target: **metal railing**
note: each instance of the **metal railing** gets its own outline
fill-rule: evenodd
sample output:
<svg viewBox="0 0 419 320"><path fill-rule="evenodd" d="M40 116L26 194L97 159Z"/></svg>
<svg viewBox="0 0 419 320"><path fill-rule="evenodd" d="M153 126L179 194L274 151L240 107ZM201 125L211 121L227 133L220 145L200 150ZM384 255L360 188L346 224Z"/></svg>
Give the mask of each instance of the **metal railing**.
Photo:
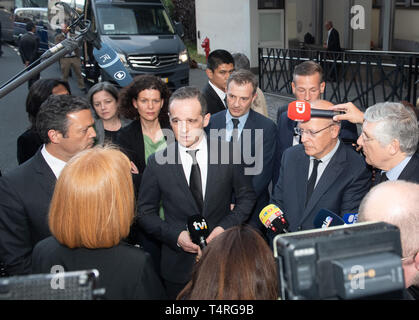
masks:
<svg viewBox="0 0 419 320"><path fill-rule="evenodd" d="M312 60L320 64L324 71L324 79L327 83L323 98L334 103L352 102L363 110L377 102L406 100L415 105L418 94L419 53L410 53L367 51L356 51L334 52L310 50L267 48L259 48L259 86L263 91L281 95L292 96L291 84L294 67L304 61Z"/></svg>

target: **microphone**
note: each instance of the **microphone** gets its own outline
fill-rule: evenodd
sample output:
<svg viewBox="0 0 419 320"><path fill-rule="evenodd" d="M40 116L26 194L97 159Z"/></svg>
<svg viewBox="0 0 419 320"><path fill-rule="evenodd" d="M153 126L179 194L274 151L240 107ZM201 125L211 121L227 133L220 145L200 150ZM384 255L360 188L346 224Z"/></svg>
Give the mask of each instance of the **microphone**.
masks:
<svg viewBox="0 0 419 320"><path fill-rule="evenodd" d="M280 208L273 204L269 204L262 209L259 215L260 220L265 227L271 230L276 233L288 233L288 223L284 217L284 213L282 212Z"/></svg>
<svg viewBox="0 0 419 320"><path fill-rule="evenodd" d="M124 66L116 52L108 45L105 43L101 43L101 49L93 48L93 54L100 67L117 83L122 87L129 85L133 79Z"/></svg>
<svg viewBox="0 0 419 320"><path fill-rule="evenodd" d="M321 209L317 214L313 221L313 224L314 228L326 228L335 226L344 225L345 223L343 219L334 213L329 210L325 209Z"/></svg>
<svg viewBox="0 0 419 320"><path fill-rule="evenodd" d="M288 106L288 112L287 114L289 119L300 122L304 122L309 121L312 117L329 118L333 118L335 115L344 114L344 112L311 108L310 102L297 100L292 102Z"/></svg>
<svg viewBox="0 0 419 320"><path fill-rule="evenodd" d="M355 224L358 220L358 213L346 213L348 214L344 214L343 219L346 225L347 224Z"/></svg>
<svg viewBox="0 0 419 320"><path fill-rule="evenodd" d="M209 233L208 227L207 223L205 219L202 215L193 215L188 218L187 226L192 242L200 246L201 250L207 246L206 239L208 237Z"/></svg>

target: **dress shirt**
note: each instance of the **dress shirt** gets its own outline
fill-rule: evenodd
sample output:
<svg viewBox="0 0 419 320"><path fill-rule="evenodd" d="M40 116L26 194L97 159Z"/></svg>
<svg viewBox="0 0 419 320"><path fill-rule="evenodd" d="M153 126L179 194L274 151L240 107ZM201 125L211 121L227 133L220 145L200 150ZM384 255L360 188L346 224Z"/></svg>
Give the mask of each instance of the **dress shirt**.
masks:
<svg viewBox="0 0 419 320"><path fill-rule="evenodd" d="M207 179L208 167L208 152L207 139L204 135L197 147L193 149L198 149L196 156L199 167L200 168L202 184L202 191L203 199L205 199L206 183ZM179 152L184 172L188 185L190 184L190 177L192 165L192 157L185 151L189 150L193 150L191 148L187 148L178 143L179 147Z"/></svg>
<svg viewBox="0 0 419 320"><path fill-rule="evenodd" d="M408 156L397 165L393 168L388 171L383 171L381 172L385 172L389 181L394 181L398 180L399 177L402 172L412 157L413 156Z"/></svg>
<svg viewBox="0 0 419 320"><path fill-rule="evenodd" d="M338 140L334 148L326 155L322 158L317 160L321 160L321 163L319 163L317 171L317 177L315 185L316 186L323 173L330 161L333 156L336 152L339 147L340 143L340 140ZM313 169L313 159L317 159L314 157L310 156L310 163L309 167L308 178L307 178L308 180L310 176Z"/></svg>
<svg viewBox="0 0 419 320"><path fill-rule="evenodd" d="M51 169L58 180L59 175L67 163L55 157L46 150L45 143L42 148L41 153L48 165Z"/></svg>
<svg viewBox="0 0 419 320"><path fill-rule="evenodd" d="M227 110L226 115L226 141L228 142L231 140L233 128L233 123L232 121L233 117L230 113L229 110ZM238 134L239 140L244 127L249 115L249 112L238 118L235 118L239 120L238 129Z"/></svg>

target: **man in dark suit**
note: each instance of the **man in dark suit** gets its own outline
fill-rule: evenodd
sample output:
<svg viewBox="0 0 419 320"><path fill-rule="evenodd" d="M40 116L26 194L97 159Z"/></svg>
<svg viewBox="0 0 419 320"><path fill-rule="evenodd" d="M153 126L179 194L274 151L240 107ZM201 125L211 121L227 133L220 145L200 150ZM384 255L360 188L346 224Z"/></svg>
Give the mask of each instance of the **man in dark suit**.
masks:
<svg viewBox="0 0 419 320"><path fill-rule="evenodd" d="M259 213L269 202L269 192L268 187L272 179L274 161L276 144L277 137L276 136L277 131L274 122L251 109L252 103L256 97L257 83L257 78L252 72L242 69L233 73L228 80L227 85L227 100L228 110L221 111L212 116L208 128L211 134L218 134L223 140L237 142L238 144L237 148L241 151L241 161L246 167L245 171L252 176L252 183L257 197L257 201L252 214L249 220L249 224L264 231L265 227L259 222ZM234 135L237 130L237 136ZM212 129L216 129L214 133Z"/></svg>
<svg viewBox="0 0 419 320"><path fill-rule="evenodd" d="M328 32L327 36L327 40L325 46L326 47L328 51L332 51L337 52L341 51L340 40L339 33L333 26L333 25L332 21L328 21L325 23L325 27Z"/></svg>
<svg viewBox="0 0 419 320"><path fill-rule="evenodd" d="M169 101L169 110L170 120L176 141L168 142L167 148L150 156L143 176L138 199L138 222L145 232L162 242L161 271L169 298L174 299L190 279L193 265L200 247L192 241L186 227L189 216L202 215L206 219L210 233L206 240L207 244L226 229L242 223L248 219L255 202L255 196L249 176L244 176L242 165L233 163L228 143L215 139L207 138L203 130L208 124L210 117L206 110L206 102L201 92L195 87L183 87L174 92ZM159 209L161 201L164 209L165 221L159 217ZM232 211L230 207L233 191L236 197L236 203Z"/></svg>
<svg viewBox="0 0 419 320"><path fill-rule="evenodd" d="M306 61L294 67L293 80L291 84L293 94L297 100L302 100L310 102L313 102L320 99L325 89L325 83L323 77L323 70L321 66L313 61ZM287 148L300 143L299 137L294 130L298 123L288 118L287 113L288 105L279 107L277 115L278 139L277 143L276 156L274 167L273 182L275 184L278 178L283 153ZM347 121L342 121L341 124L340 137L343 142L349 144L355 143L358 137L357 126Z"/></svg>
<svg viewBox="0 0 419 320"><path fill-rule="evenodd" d="M324 118L313 118L308 121L298 124L298 131L301 136L302 144L288 149L284 152L278 181L274 189L270 202L275 204L283 211L291 232L313 228L313 221L317 213L322 209L327 209L341 216L346 213L358 212L358 207L362 199L369 189L371 175L362 156L357 153L350 147L342 143L339 138L340 124ZM333 105L328 101L319 100L314 103L314 108L330 110Z"/></svg>
<svg viewBox="0 0 419 320"><path fill-rule="evenodd" d="M228 51L220 49L214 51L209 54L208 59L206 73L208 77L209 81L203 89L202 92L206 100L208 113L213 114L226 109L226 87L228 78L234 70L234 59Z"/></svg>
<svg viewBox="0 0 419 320"><path fill-rule="evenodd" d="M22 60L26 67L30 65L34 62L39 58L39 46L40 40L36 33L36 26L32 21L28 21L26 27L27 33L23 35L19 41L19 52L21 56ZM40 78L40 74L38 73L28 80L28 90L34 82Z"/></svg>
<svg viewBox="0 0 419 320"><path fill-rule="evenodd" d="M37 128L44 143L42 147L33 157L17 168L3 175L0 179L0 260L5 266L8 275L27 274L31 272L31 255L33 248L38 241L50 236L48 225L48 209L53 192L56 180L68 160L77 153L93 146L95 134L93 127L94 123L89 103L82 98L66 95L50 96L43 104L37 116Z"/></svg>
<svg viewBox="0 0 419 320"><path fill-rule="evenodd" d="M413 111L409 108L400 103L390 102L386 102L377 104L368 108L364 115L364 120L362 128L362 133L358 139L358 143L362 148L367 163L382 171L377 172L374 182L374 185L387 180L393 181L398 180L404 180L419 183L419 168L418 139L419 133L417 117Z"/></svg>

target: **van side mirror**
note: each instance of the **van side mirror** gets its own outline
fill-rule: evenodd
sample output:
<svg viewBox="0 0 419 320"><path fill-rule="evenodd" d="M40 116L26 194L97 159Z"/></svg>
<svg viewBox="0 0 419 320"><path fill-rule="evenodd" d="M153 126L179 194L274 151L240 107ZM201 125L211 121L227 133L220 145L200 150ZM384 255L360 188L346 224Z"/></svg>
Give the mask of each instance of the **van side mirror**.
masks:
<svg viewBox="0 0 419 320"><path fill-rule="evenodd" d="M175 20L174 24L175 24L176 33L182 38L184 35L184 28L182 23L180 22L176 22Z"/></svg>

